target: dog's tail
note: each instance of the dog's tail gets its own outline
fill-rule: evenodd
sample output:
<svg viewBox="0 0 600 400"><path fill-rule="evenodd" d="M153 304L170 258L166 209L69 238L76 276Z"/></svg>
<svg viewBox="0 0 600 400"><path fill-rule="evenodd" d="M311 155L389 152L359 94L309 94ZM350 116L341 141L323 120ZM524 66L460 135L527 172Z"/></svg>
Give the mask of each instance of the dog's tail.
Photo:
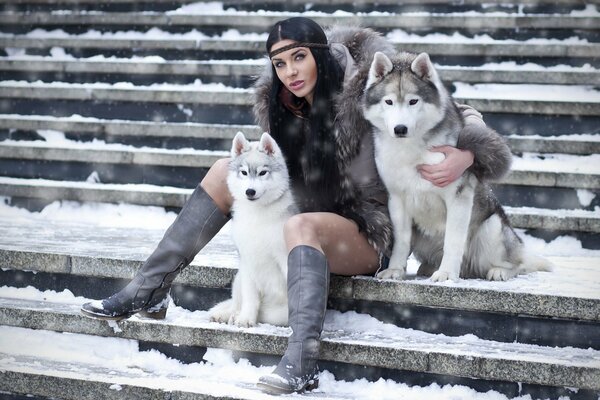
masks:
<svg viewBox="0 0 600 400"><path fill-rule="evenodd" d="M522 274L539 271L552 271L554 267L554 264L545 258L531 253L524 250L521 263L519 266L519 273Z"/></svg>

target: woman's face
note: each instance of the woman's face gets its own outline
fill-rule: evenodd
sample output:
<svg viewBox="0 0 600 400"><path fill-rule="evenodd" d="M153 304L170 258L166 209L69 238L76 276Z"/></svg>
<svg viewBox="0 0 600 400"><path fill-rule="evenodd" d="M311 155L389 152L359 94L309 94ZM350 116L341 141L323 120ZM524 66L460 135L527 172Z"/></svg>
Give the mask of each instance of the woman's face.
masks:
<svg viewBox="0 0 600 400"><path fill-rule="evenodd" d="M311 105L317 80L317 68L315 60L309 48L305 47L296 47L276 55L271 60L277 75L280 80L295 96L305 98ZM288 45L294 43L294 41L287 39L274 43L270 50L271 52Z"/></svg>

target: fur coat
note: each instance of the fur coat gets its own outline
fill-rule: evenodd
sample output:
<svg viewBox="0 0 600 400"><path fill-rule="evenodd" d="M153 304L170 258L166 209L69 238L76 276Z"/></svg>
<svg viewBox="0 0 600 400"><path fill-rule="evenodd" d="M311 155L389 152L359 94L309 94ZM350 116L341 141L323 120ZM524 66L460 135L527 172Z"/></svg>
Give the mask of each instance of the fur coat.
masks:
<svg viewBox="0 0 600 400"><path fill-rule="evenodd" d="M330 51L340 64L345 73L343 90L336 99L335 136L337 147L337 162L343 177L338 184L346 207L341 214L354 220L361 231L364 231L371 245L382 255L390 255L393 242L393 231L387 208L387 192L377 173L374 161L372 128L369 122L363 117L361 102L368 72L375 52L380 51L392 57L396 52L393 45L378 33L368 28L346 27L334 27L326 32L330 45ZM509 170L511 157L509 149L499 135L489 133L490 129L479 129L483 122L469 123L469 118L476 120L479 114L474 110L470 114L464 112L466 125L460 136L458 148L472 150L476 160L471 168L480 179L499 179ZM272 79L272 69L269 63L254 85L255 100L253 110L256 121L263 131L269 131L268 105ZM367 178L355 176L360 169Z"/></svg>

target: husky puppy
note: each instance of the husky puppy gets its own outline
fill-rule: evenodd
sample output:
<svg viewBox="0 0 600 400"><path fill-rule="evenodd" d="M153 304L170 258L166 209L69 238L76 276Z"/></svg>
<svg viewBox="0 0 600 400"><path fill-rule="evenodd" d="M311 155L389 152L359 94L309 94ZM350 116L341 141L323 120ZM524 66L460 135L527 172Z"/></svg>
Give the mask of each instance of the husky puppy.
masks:
<svg viewBox="0 0 600 400"><path fill-rule="evenodd" d="M239 268L232 285L232 298L218 304L209 310L211 320L245 327L254 326L258 322L280 325L288 325L287 286L287 258L288 252L284 241L283 228L285 221L297 212L290 188L288 170L282 153L274 139L267 133L263 133L259 142L249 142L239 131L233 140L227 184L233 198L232 213L232 236L238 250L240 258Z"/></svg>
<svg viewBox="0 0 600 400"><path fill-rule="evenodd" d="M379 173L389 193L389 209L395 237L389 268L376 276L386 279L402 279L405 275L407 259L412 251L420 263L419 274L431 276L432 281L458 280L459 276L465 278L486 278L490 280L507 280L520 273L550 269L550 262L526 252L522 242L511 226L501 206L486 183L480 181L469 171L447 187L440 188L420 177L416 167L420 164L436 164L444 159L444 154L428 150L435 146L447 145L456 146L464 122L461 113L445 88L427 54L402 53L391 59L379 51L374 57L369 72L363 99L364 116L374 126L375 159Z"/></svg>

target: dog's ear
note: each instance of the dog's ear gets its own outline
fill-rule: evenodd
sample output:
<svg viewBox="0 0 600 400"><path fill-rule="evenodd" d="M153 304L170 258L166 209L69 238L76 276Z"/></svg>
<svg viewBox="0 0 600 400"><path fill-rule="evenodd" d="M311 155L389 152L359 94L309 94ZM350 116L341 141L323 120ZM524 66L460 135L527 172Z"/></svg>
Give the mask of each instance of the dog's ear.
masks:
<svg viewBox="0 0 600 400"><path fill-rule="evenodd" d="M392 71L393 65L391 61L384 53L380 52L376 52L374 55L373 61L370 68L366 88L370 87L390 72Z"/></svg>
<svg viewBox="0 0 600 400"><path fill-rule="evenodd" d="M240 131L239 130L234 138L232 144L231 152L231 156L234 157L238 156L249 149L250 148L249 143L242 132Z"/></svg>
<svg viewBox="0 0 600 400"><path fill-rule="evenodd" d="M411 70L419 77L434 82L438 80L437 73L427 53L420 53L411 64Z"/></svg>
<svg viewBox="0 0 600 400"><path fill-rule="evenodd" d="M263 151L268 155L271 156L279 151L279 148L277 144L270 134L266 132L264 132L261 137L260 140L259 145L259 149Z"/></svg>

